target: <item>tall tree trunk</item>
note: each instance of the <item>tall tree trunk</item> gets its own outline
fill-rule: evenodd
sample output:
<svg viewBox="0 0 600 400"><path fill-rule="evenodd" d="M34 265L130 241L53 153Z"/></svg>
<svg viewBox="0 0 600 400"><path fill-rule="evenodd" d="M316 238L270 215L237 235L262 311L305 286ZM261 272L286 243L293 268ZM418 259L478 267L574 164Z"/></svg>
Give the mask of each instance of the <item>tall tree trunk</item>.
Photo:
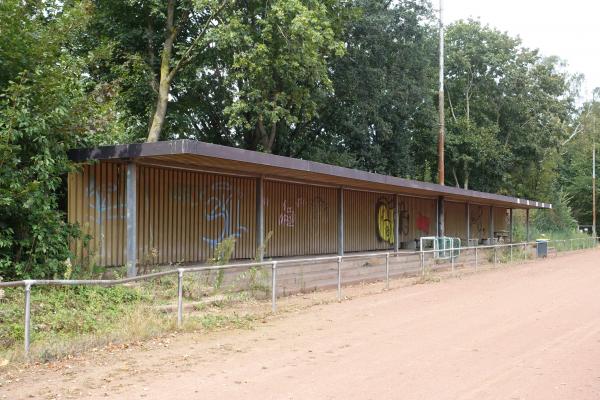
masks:
<svg viewBox="0 0 600 400"><path fill-rule="evenodd" d="M170 69L170 64L174 40L176 35L176 31L173 25L175 6L175 0L169 0L167 7L166 36L162 53L161 61L159 89L156 107L154 115L147 139L147 142L156 142L160 139L160 135L163 127L166 115L172 75Z"/></svg>

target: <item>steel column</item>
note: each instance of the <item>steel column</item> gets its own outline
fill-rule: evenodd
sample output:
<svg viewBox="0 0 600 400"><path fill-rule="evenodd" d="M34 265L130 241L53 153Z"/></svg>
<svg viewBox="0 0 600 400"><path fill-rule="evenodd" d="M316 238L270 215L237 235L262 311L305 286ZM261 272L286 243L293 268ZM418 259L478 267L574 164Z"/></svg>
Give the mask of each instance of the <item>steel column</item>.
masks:
<svg viewBox="0 0 600 400"><path fill-rule="evenodd" d="M179 329L182 325L183 319L183 275L184 271L181 267L178 270L178 305L177 322L177 326Z"/></svg>
<svg viewBox="0 0 600 400"><path fill-rule="evenodd" d="M513 210L512 207L509 211L509 243L513 243ZM511 249L512 251L512 247L511 245Z"/></svg>
<svg viewBox="0 0 600 400"><path fill-rule="evenodd" d="M389 289L389 263L390 253L386 253L386 289Z"/></svg>
<svg viewBox="0 0 600 400"><path fill-rule="evenodd" d="M490 244L493 245L495 244L494 229L494 207L490 205L489 210L489 234Z"/></svg>
<svg viewBox="0 0 600 400"><path fill-rule="evenodd" d="M529 209L526 209L526 242L529 242L530 240L530 214Z"/></svg>
<svg viewBox="0 0 600 400"><path fill-rule="evenodd" d="M30 305L31 301L30 299L31 287L31 283L26 281L25 286L25 312L24 319L25 317L24 336L24 346L25 356L28 357L30 348L30 319L31 309Z"/></svg>
<svg viewBox="0 0 600 400"><path fill-rule="evenodd" d="M344 189L339 187L338 196L338 255L343 257L344 253Z"/></svg>
<svg viewBox="0 0 600 400"><path fill-rule="evenodd" d="M341 301L341 270L342 258L343 257L339 256L337 258L337 297L338 301Z"/></svg>
<svg viewBox="0 0 600 400"><path fill-rule="evenodd" d="M445 210L444 202L444 198L445 197L441 196L438 198L437 205L437 223L438 227L437 229L438 237L441 237L445 236L445 221L444 208Z"/></svg>
<svg viewBox="0 0 600 400"><path fill-rule="evenodd" d="M130 162L127 164L126 183L126 225L127 229L126 248L126 253L127 277L133 277L137 275L137 171L136 164Z"/></svg>
<svg viewBox="0 0 600 400"><path fill-rule="evenodd" d="M274 314L277 310L276 299L277 301L277 286L276 282L277 268L277 261L273 261L272 264L272 311Z"/></svg>
<svg viewBox="0 0 600 400"><path fill-rule="evenodd" d="M467 202L466 205L466 231L467 241L466 246L469 247L470 243L470 239L471 235L470 228L471 224L470 223L470 203Z"/></svg>
<svg viewBox="0 0 600 400"><path fill-rule="evenodd" d="M264 245L264 179L263 177L259 177L256 182L256 237L257 257L259 261L263 261L265 252Z"/></svg>
<svg viewBox="0 0 600 400"><path fill-rule="evenodd" d="M395 194L394 220L394 251L397 253L399 250L400 237L399 232L400 232L399 227L399 196Z"/></svg>

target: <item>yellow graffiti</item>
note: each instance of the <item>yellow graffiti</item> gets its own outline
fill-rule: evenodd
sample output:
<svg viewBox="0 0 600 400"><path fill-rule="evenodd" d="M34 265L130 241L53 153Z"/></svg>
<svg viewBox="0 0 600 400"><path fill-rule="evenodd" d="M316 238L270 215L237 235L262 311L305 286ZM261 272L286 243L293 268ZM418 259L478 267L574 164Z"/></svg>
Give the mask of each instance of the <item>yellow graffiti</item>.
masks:
<svg viewBox="0 0 600 400"><path fill-rule="evenodd" d="M388 242L393 245L394 241L394 209L389 207L386 203L380 202L377 208L377 230L379 238L384 241Z"/></svg>

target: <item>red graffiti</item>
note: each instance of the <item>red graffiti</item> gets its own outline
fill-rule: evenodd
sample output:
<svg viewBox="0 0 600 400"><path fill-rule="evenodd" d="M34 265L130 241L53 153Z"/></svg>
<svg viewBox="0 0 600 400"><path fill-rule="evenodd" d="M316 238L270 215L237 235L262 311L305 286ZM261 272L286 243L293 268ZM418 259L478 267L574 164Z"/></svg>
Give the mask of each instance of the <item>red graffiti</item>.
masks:
<svg viewBox="0 0 600 400"><path fill-rule="evenodd" d="M419 215L416 220L416 226L418 230L426 234L430 233L429 232L430 220L427 216Z"/></svg>

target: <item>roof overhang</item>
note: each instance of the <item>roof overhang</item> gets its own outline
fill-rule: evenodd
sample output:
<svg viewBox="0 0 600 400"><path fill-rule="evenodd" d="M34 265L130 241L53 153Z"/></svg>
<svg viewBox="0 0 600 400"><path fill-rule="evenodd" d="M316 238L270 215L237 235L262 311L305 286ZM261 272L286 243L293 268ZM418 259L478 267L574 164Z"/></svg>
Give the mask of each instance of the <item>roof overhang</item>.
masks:
<svg viewBox="0 0 600 400"><path fill-rule="evenodd" d="M88 149L77 149L69 152L69 156L72 161L81 163L95 160L130 161L137 163L164 167L207 171L246 176L252 176L330 186L432 198L443 196L447 201L469 202L475 204L493 205L506 208L523 209L538 208L549 209L553 206L548 203L430 183L412 180L309 161L184 139L180 140L107 146Z"/></svg>

